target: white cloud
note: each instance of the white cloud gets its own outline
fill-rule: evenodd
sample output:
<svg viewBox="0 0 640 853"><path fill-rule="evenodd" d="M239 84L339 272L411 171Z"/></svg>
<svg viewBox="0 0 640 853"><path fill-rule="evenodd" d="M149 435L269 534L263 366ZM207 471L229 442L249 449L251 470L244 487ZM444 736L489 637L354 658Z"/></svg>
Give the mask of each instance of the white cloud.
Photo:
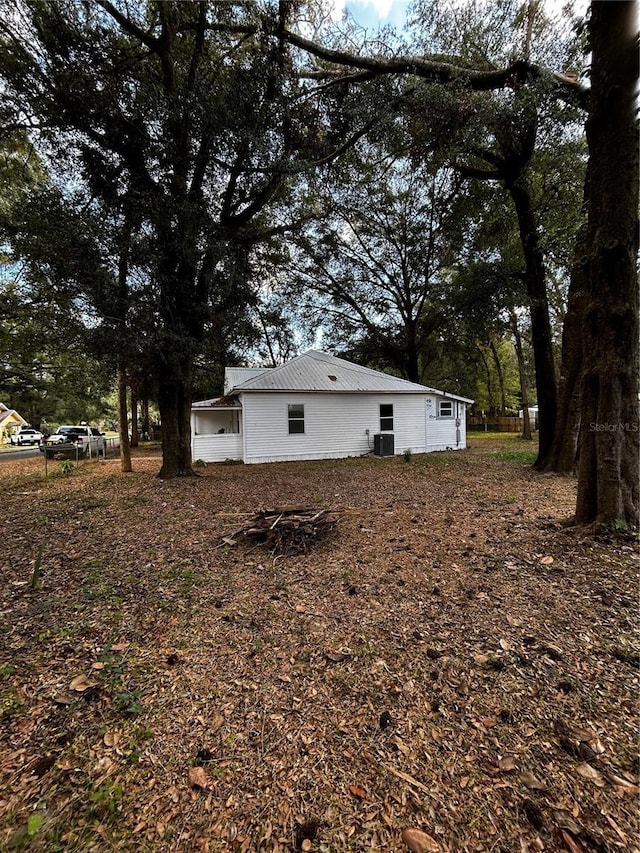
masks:
<svg viewBox="0 0 640 853"><path fill-rule="evenodd" d="M358 0L359 5L365 7L371 7L372 11L381 19L388 17L394 5L397 5L397 0ZM336 20L340 19L349 0L324 0L324 5L331 10L331 16Z"/></svg>

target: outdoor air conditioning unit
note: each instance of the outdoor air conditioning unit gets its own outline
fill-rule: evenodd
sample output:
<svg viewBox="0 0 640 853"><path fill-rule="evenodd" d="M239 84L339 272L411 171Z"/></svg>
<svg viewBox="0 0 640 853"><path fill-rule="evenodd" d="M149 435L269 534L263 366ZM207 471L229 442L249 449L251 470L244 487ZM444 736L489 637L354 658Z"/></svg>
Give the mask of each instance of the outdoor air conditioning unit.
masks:
<svg viewBox="0 0 640 853"><path fill-rule="evenodd" d="M379 457L394 456L394 433L379 433L374 435L374 455Z"/></svg>

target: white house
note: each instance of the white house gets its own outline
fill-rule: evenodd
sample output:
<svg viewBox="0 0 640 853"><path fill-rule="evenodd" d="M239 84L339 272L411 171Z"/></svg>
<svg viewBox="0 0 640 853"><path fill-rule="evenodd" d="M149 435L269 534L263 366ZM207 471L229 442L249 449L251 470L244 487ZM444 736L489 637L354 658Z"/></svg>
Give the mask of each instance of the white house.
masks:
<svg viewBox="0 0 640 853"><path fill-rule="evenodd" d="M466 407L472 400L417 384L348 362L323 352L311 350L278 367L264 369L228 368L225 377L225 395L220 398L193 403L191 414L192 452L194 460L212 461L241 460L247 464L291 460L334 458L371 454L383 456L401 454L408 450L417 453L466 448Z"/></svg>

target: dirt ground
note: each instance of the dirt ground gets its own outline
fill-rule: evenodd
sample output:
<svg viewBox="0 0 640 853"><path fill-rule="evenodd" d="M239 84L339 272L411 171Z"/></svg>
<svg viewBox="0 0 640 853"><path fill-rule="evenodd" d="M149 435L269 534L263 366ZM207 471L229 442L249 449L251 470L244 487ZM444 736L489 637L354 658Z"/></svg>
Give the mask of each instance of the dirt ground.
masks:
<svg viewBox="0 0 640 853"><path fill-rule="evenodd" d="M532 447L513 436L478 436L465 452L253 466L209 465L194 480L158 481L159 459L138 456L133 474L121 475L117 461L85 463L68 473L56 462L44 480L42 459L0 463L3 490L0 562L0 850L19 851L340 851L638 851L638 705L639 667L637 542L615 531L595 539L565 526L575 500L575 481L531 471ZM289 506L329 510L338 523L300 555L276 556L242 534L258 510Z"/></svg>

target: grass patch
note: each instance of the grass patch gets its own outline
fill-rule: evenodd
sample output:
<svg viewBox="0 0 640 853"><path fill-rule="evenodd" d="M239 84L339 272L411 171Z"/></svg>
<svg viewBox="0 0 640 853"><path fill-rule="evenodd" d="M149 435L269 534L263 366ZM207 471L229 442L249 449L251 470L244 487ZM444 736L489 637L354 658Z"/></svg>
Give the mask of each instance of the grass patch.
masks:
<svg viewBox="0 0 640 853"><path fill-rule="evenodd" d="M538 454L537 449L528 448L530 449L517 449L501 451L496 452L496 457L501 461L514 463L528 466L534 463Z"/></svg>

